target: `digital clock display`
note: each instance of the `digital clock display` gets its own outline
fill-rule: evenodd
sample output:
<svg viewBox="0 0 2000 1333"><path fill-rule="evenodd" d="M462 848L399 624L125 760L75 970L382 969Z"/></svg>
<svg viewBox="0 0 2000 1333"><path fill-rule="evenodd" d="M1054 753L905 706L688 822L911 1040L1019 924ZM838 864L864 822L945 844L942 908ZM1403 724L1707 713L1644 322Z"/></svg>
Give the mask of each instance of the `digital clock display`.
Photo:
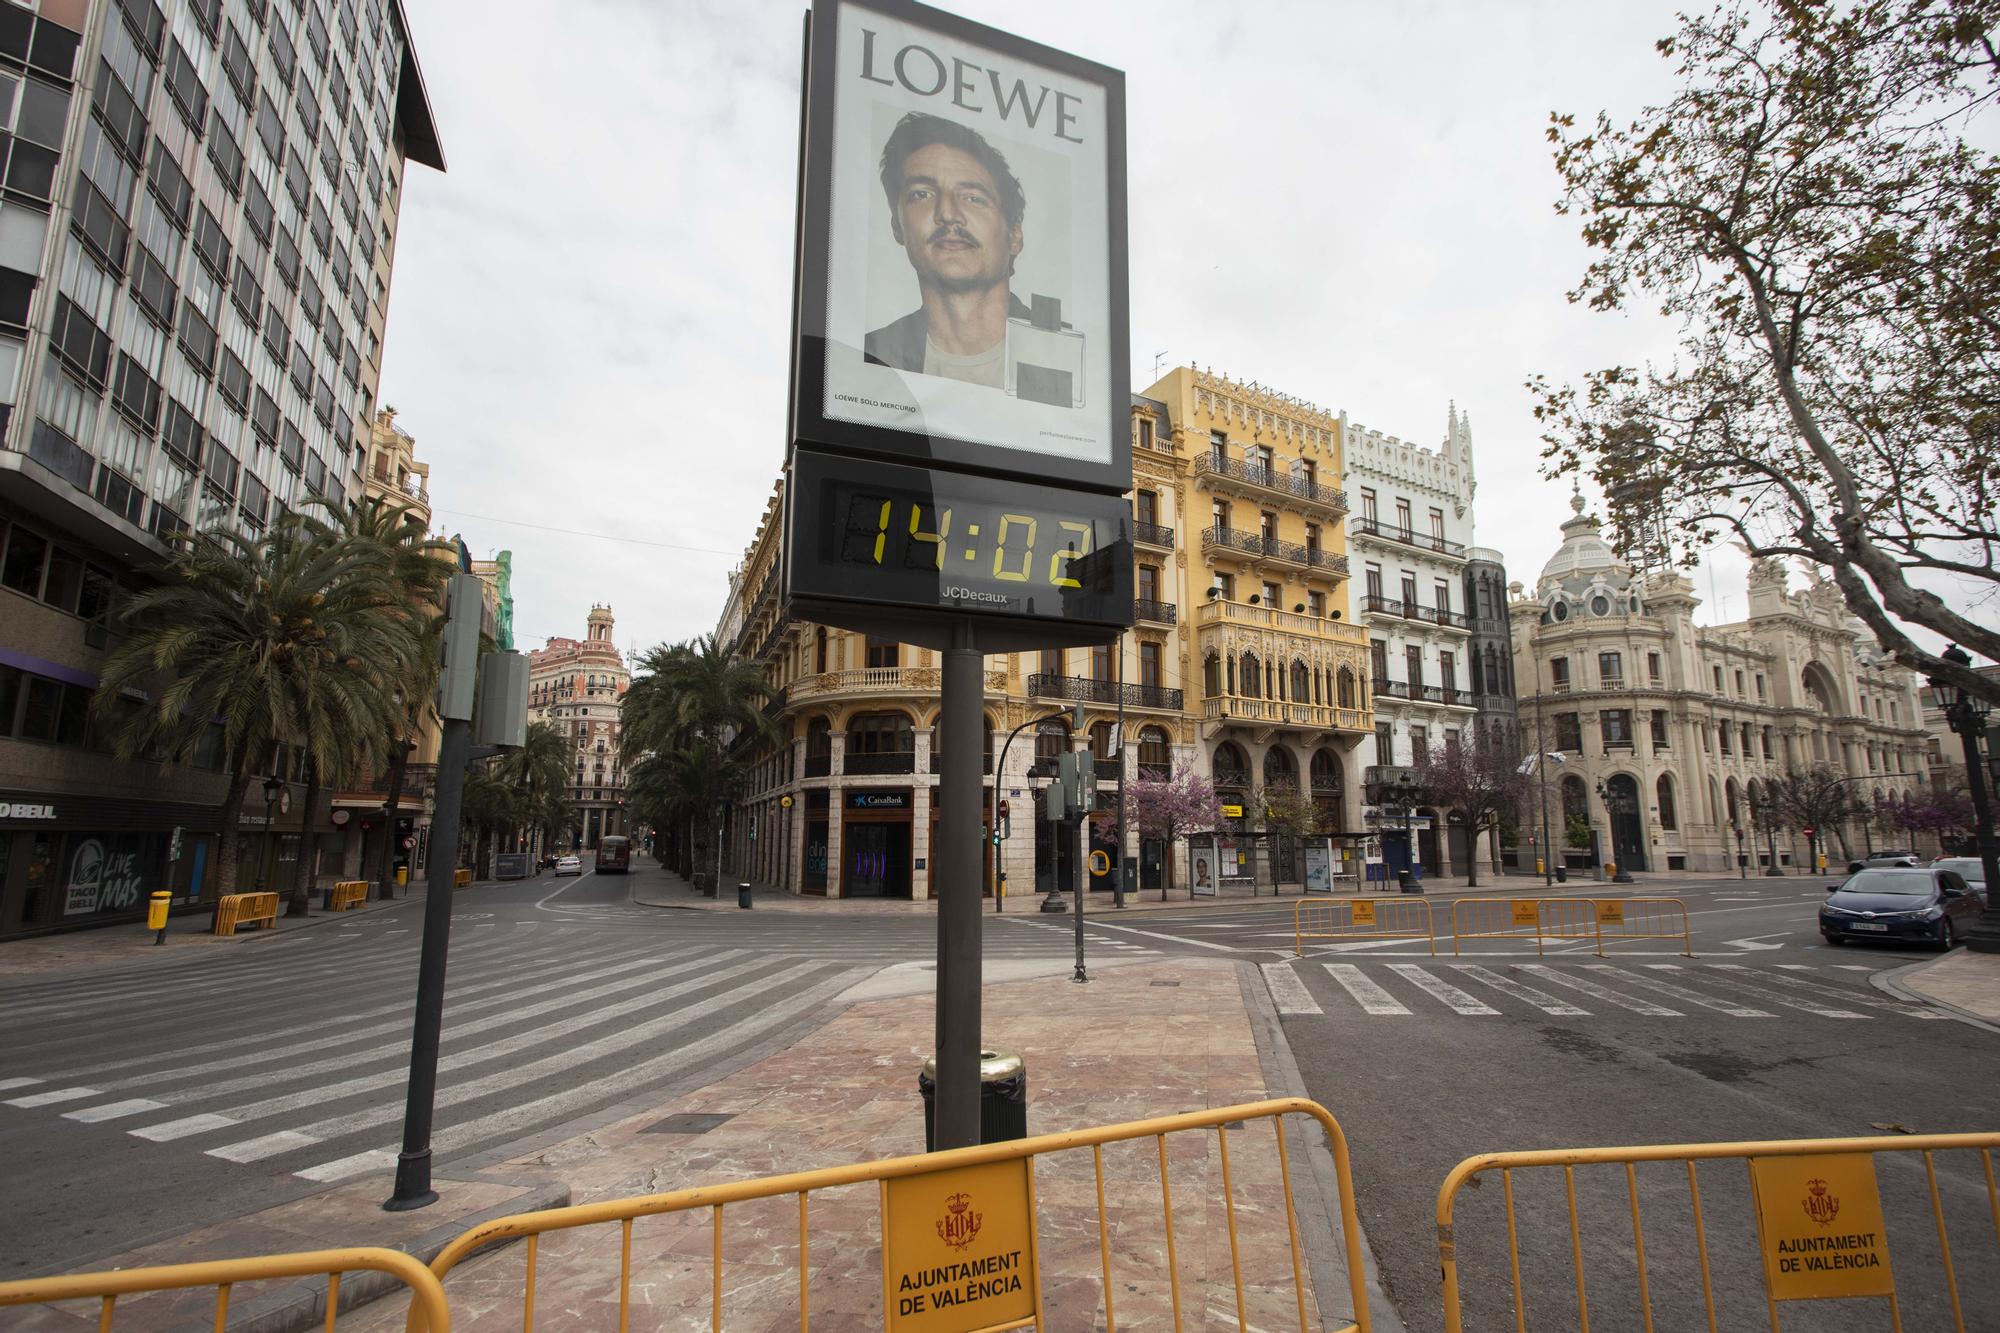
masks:
<svg viewBox="0 0 2000 1333"><path fill-rule="evenodd" d="M1133 620L1133 572L1129 507L1120 497L822 454L801 448L793 457L791 589L794 596L1018 618L1126 626Z"/></svg>

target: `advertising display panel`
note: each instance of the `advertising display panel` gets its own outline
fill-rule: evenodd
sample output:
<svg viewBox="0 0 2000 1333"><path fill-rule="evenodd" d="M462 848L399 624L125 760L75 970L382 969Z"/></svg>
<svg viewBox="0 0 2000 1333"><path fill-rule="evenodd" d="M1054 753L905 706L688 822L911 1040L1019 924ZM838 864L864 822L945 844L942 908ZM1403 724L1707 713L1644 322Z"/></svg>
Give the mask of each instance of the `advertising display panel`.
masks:
<svg viewBox="0 0 2000 1333"><path fill-rule="evenodd" d="M922 5L892 0L818 0L812 23L801 239L795 436L813 446L1122 492L1130 486L1123 74Z"/></svg>

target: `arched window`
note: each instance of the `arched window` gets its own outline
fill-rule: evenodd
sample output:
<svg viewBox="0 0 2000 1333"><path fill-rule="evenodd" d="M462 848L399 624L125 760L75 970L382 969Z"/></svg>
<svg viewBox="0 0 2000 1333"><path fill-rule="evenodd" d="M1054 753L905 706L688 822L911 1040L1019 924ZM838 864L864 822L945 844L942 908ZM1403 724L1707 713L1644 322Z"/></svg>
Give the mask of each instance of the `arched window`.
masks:
<svg viewBox="0 0 2000 1333"><path fill-rule="evenodd" d="M1171 752L1168 736L1162 728L1155 726L1148 726L1140 733L1139 762L1142 776L1158 780L1170 777L1171 763Z"/></svg>
<svg viewBox="0 0 2000 1333"><path fill-rule="evenodd" d="M1586 788L1582 778L1575 775L1568 775L1563 778L1560 785L1562 806L1565 819L1577 816L1588 817L1589 810Z"/></svg>
<svg viewBox="0 0 2000 1333"><path fill-rule="evenodd" d="M1802 685L1809 704L1824 715L1837 713L1836 703L1837 691L1826 669L1818 663L1810 663L1802 670Z"/></svg>
<svg viewBox="0 0 2000 1333"><path fill-rule="evenodd" d="M1337 702L1340 707L1351 709L1359 707L1359 687L1358 678L1350 667L1344 666L1339 671Z"/></svg>
<svg viewBox="0 0 2000 1333"><path fill-rule="evenodd" d="M1660 827L1666 831L1676 831L1678 827L1672 782L1670 776L1662 774L1656 785L1656 797L1658 808L1658 816Z"/></svg>
<svg viewBox="0 0 2000 1333"><path fill-rule="evenodd" d="M1035 732L1035 758L1038 765L1046 764L1051 765L1064 753L1069 750L1069 725L1061 719L1050 719L1038 723Z"/></svg>
<svg viewBox="0 0 2000 1333"><path fill-rule="evenodd" d="M1242 658L1241 673L1241 692L1245 697L1258 698L1263 696L1260 662L1254 653L1245 653Z"/></svg>
<svg viewBox="0 0 2000 1333"><path fill-rule="evenodd" d="M1249 785L1249 768L1247 759L1240 747L1233 742L1225 742L1217 746L1213 759L1213 776L1216 787L1241 787Z"/></svg>
<svg viewBox="0 0 2000 1333"><path fill-rule="evenodd" d="M1282 745L1273 745L1266 753L1263 763L1264 786L1285 785L1297 788L1297 766L1291 752Z"/></svg>
<svg viewBox="0 0 2000 1333"><path fill-rule="evenodd" d="M847 752L848 756L882 754L908 754L914 752L914 729L909 715L899 711L858 714L849 722Z"/></svg>
<svg viewBox="0 0 2000 1333"><path fill-rule="evenodd" d="M1343 789L1343 769L1339 756L1329 747L1320 747L1313 752L1310 763L1310 775L1312 791L1316 795L1331 794L1338 795Z"/></svg>
<svg viewBox="0 0 2000 1333"><path fill-rule="evenodd" d="M1203 680L1205 696L1213 698L1223 694L1222 685L1221 658L1212 652L1205 657L1203 665Z"/></svg>
<svg viewBox="0 0 2000 1333"><path fill-rule="evenodd" d="M1727 823L1732 826L1741 826L1741 811L1740 788L1735 778L1731 777L1726 781L1724 789L1726 803Z"/></svg>
<svg viewBox="0 0 2000 1333"><path fill-rule="evenodd" d="M1291 669L1291 697L1294 702L1303 702L1308 698L1311 690L1308 677L1308 669L1304 661L1295 659Z"/></svg>
<svg viewBox="0 0 2000 1333"><path fill-rule="evenodd" d="M1089 727L1090 750L1095 761L1100 764L1107 764L1113 761L1114 753L1111 747L1111 734L1113 725L1110 721L1100 720Z"/></svg>

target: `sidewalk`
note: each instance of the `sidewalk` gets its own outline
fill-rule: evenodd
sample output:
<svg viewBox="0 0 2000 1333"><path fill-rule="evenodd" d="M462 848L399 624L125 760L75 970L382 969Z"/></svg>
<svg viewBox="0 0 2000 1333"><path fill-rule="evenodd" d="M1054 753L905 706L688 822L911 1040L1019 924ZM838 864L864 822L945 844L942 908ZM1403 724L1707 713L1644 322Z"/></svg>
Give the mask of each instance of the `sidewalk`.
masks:
<svg viewBox="0 0 2000 1333"><path fill-rule="evenodd" d="M103 1268L362 1243L397 1245L427 1257L477 1216L610 1199L921 1152L924 1126L916 1073L933 1046L933 974L922 964L878 971L831 1004L825 1023L785 1046L746 1053L744 1066L703 1088L618 1108L621 1117L477 1169L443 1167L445 1204L399 1216L376 1210L392 1184L387 1172L94 1265ZM1021 1053L1027 1063L1030 1134L1106 1124L1300 1093L1297 1074L1255 970L1221 960L1187 959L1106 967L1078 986L1062 964L984 988L985 1040ZM1235 1323L1232 1247L1215 1132L1186 1130L1168 1139L1179 1300L1192 1327ZM1103 1149L1116 1318L1129 1326L1169 1327L1170 1290L1157 1147L1145 1139ZM1051 1327L1103 1327L1104 1315L1092 1154L1080 1151L1042 1157L1035 1168L1044 1293ZM1229 1134L1229 1163L1247 1312L1252 1328L1290 1327L1298 1317L1275 1140L1268 1126ZM882 1327L877 1186L866 1184L813 1195L809 1292L814 1327L842 1330ZM789 1198L730 1207L724 1221L724 1323L770 1331L797 1325L798 1203ZM704 1326L708 1322L714 1216L700 1209L636 1223L631 1250L634 1327ZM546 1235L537 1248L536 1328L552 1330L618 1327L619 1228L615 1224ZM1330 1164L1317 1130L1296 1119L1286 1125L1312 1327L1346 1320L1349 1305ZM445 1283L457 1332L520 1329L526 1247L515 1244L467 1261ZM259 1333L293 1333L323 1317L308 1283L241 1286L230 1313L256 1314ZM144 1331L199 1323L203 1298L191 1292L119 1301L119 1328ZM342 1329L401 1333L407 1301L393 1296L346 1315ZM79 1302L8 1326L81 1333L98 1310ZM1371 1280L1378 1329L1401 1333L1393 1311Z"/></svg>
<svg viewBox="0 0 2000 1333"><path fill-rule="evenodd" d="M2000 954L1974 952L1967 947L1933 960L1879 975L1884 988L1964 1017L2000 1025Z"/></svg>
<svg viewBox="0 0 2000 1333"><path fill-rule="evenodd" d="M187 961L191 953L255 946L258 942L329 922L350 921L361 914L423 901L425 889L412 885L392 901L371 900L342 912L328 913L321 908L322 894L315 892L310 916L295 918L285 916L281 898L280 914L274 928L260 925L241 929L227 938L211 934L212 907L170 916L164 945L155 945L155 934L140 921L32 937L0 944L0 979L32 976L46 972L119 964Z"/></svg>

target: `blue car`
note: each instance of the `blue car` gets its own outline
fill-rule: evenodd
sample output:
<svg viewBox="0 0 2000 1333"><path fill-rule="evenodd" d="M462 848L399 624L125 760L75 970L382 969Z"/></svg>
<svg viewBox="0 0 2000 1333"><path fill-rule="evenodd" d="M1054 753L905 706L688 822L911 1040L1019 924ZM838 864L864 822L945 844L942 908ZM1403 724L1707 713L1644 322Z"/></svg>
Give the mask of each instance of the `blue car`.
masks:
<svg viewBox="0 0 2000 1333"><path fill-rule="evenodd" d="M1825 940L1836 946L1850 941L1924 943L1948 950L1963 936L1966 925L1981 912L1981 904L1960 875L1950 870L1934 868L1878 868L1861 870L1830 890L1819 912L1819 928Z"/></svg>

